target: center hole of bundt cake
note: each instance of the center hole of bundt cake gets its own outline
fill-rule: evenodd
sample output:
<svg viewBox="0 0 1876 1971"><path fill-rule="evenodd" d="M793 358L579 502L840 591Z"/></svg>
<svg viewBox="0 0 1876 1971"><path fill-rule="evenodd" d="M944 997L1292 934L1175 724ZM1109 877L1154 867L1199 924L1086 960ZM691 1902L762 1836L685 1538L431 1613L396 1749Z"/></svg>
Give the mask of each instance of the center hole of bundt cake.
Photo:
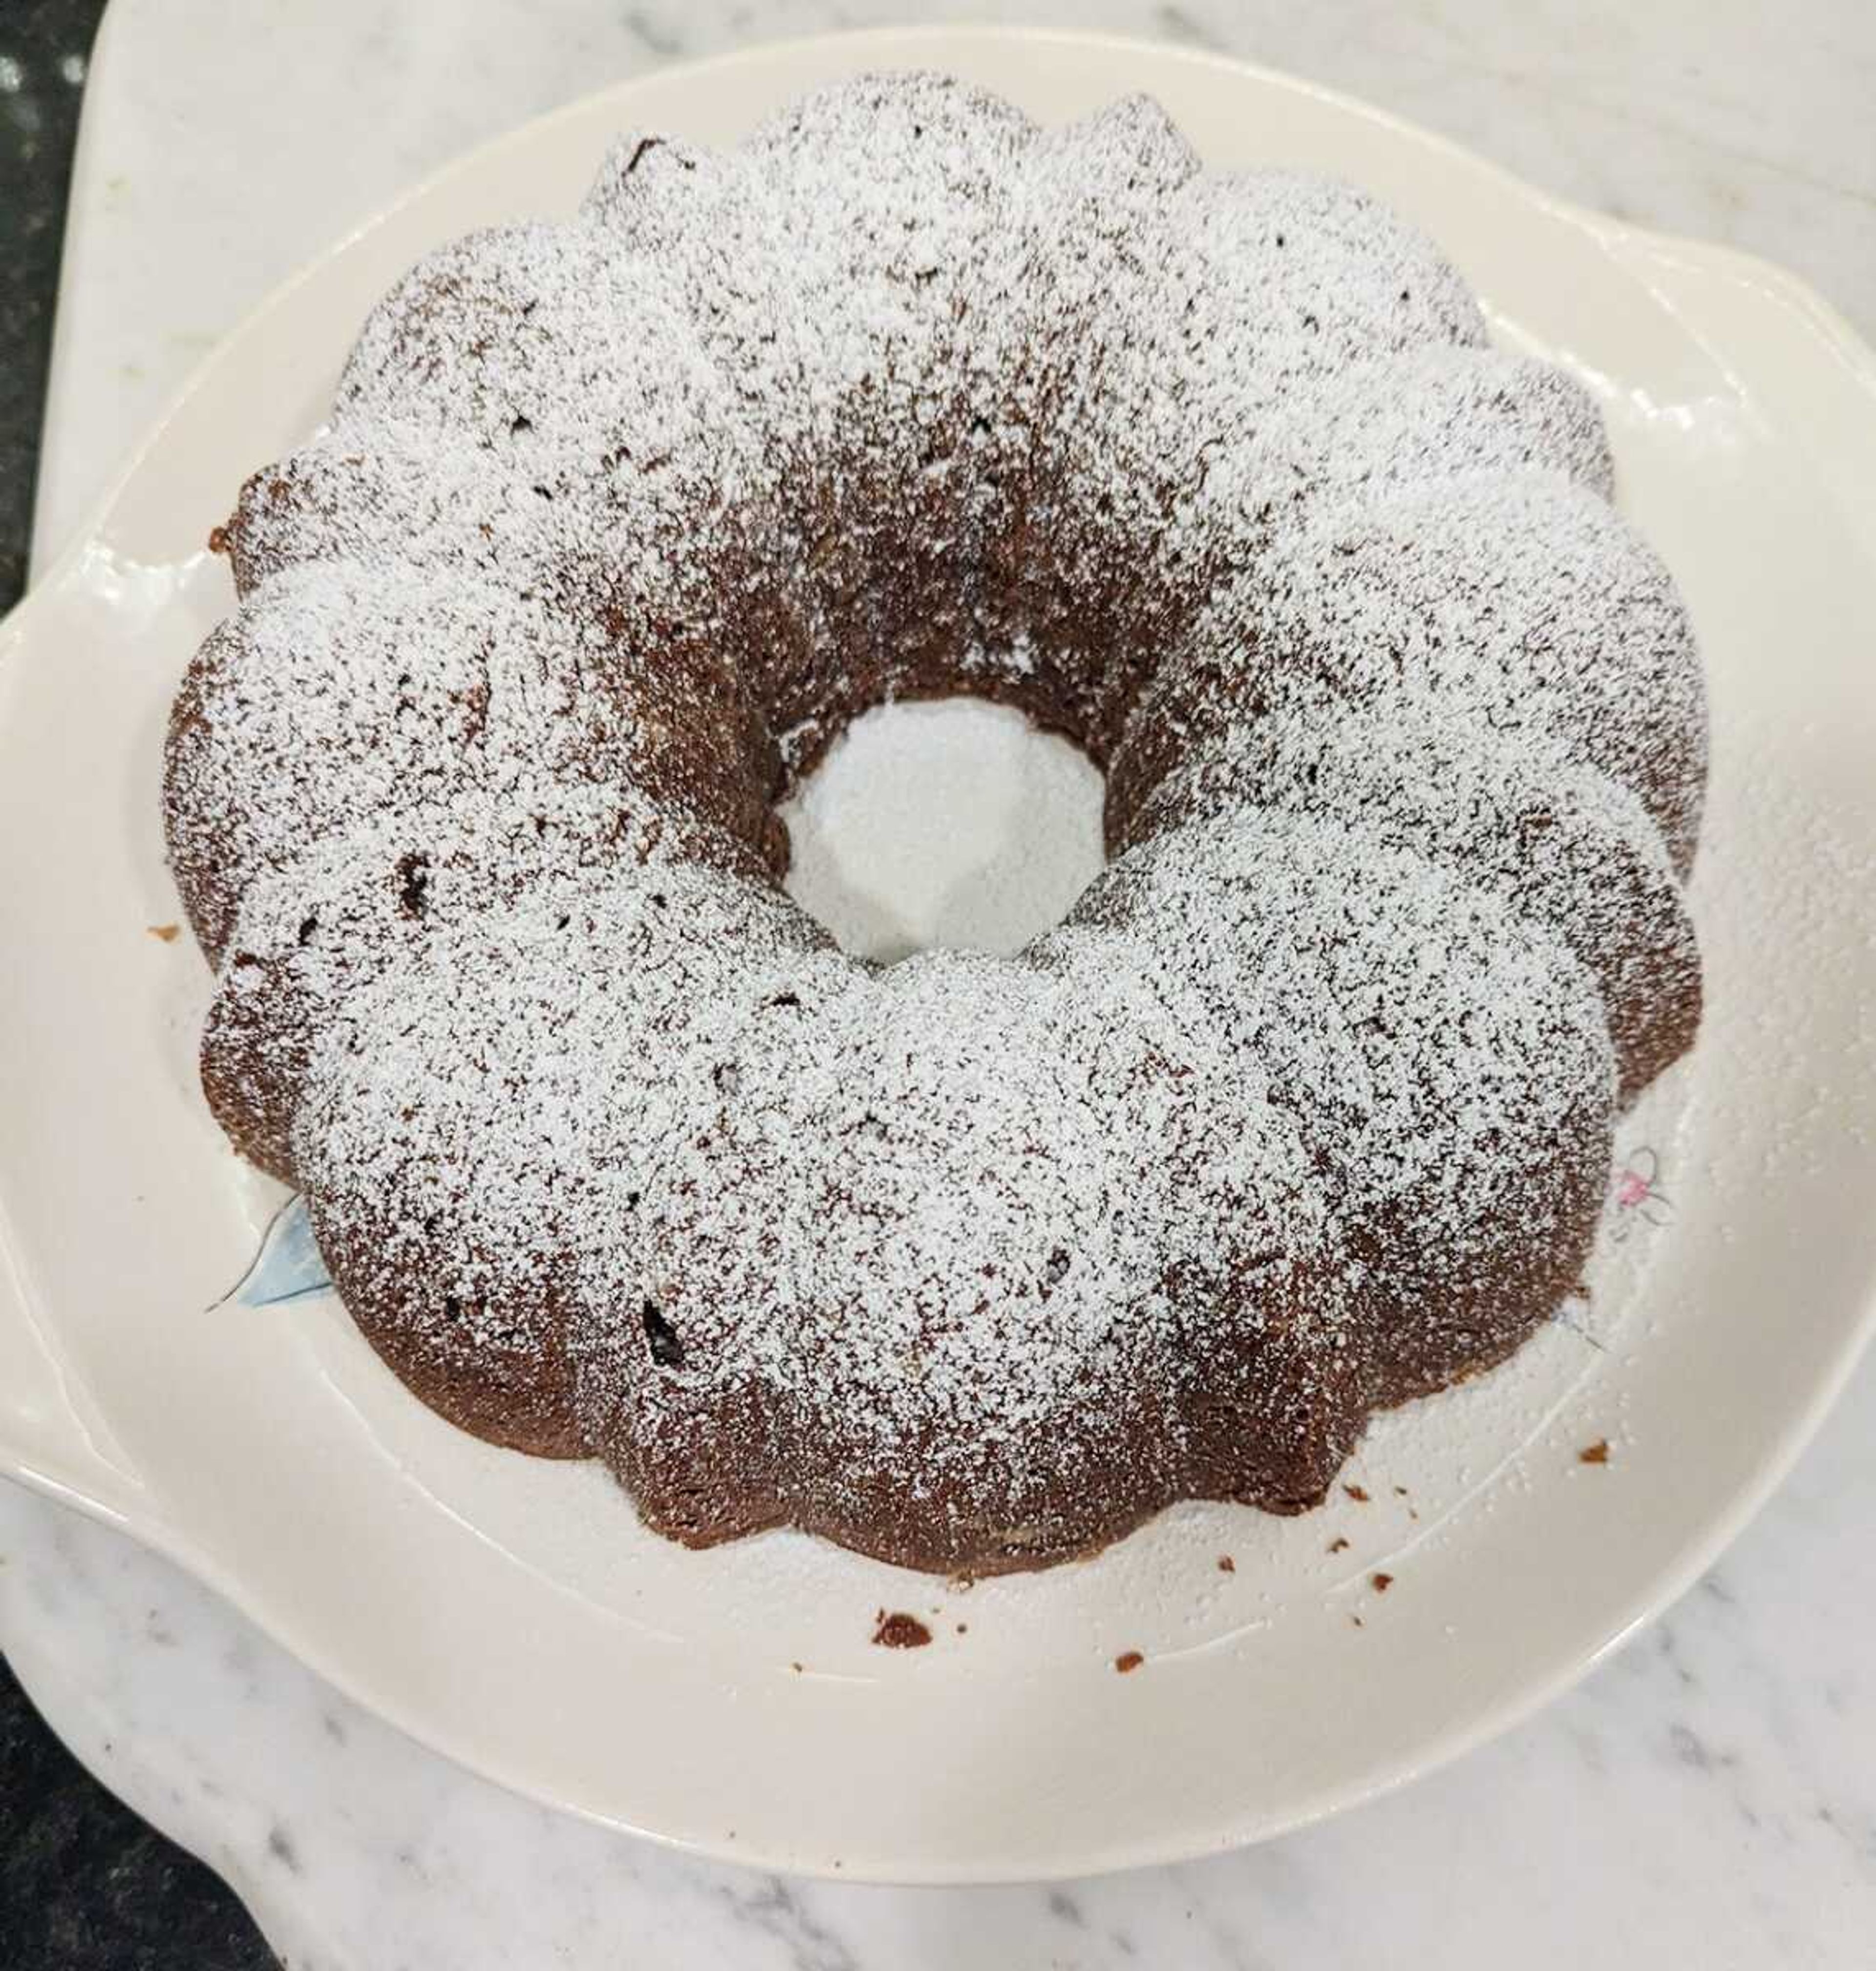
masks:
<svg viewBox="0 0 1876 1971"><path fill-rule="evenodd" d="M792 843L788 892L850 953L890 963L926 948L972 949L1008 955L1060 921L1102 865L1102 775L1069 741L1037 730L1019 712L981 699L962 698L879 706L857 718L780 811Z"/></svg>

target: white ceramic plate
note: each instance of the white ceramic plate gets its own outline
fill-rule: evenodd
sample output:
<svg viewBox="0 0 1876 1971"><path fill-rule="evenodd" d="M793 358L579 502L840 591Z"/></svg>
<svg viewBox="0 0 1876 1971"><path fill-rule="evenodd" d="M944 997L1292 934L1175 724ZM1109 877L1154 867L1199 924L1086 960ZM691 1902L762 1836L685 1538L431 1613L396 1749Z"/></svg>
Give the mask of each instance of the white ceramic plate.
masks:
<svg viewBox="0 0 1876 1971"><path fill-rule="evenodd" d="M194 1569L336 1683L432 1745L540 1799L721 1855L852 1876L940 1880L1027 1878L1185 1856L1271 1834L1422 1771L1529 1711L1686 1585L1776 1481L1846 1373L1871 1320L1876 1254L1871 989L1876 833L1876 360L1786 275L1731 254L1651 237L1545 199L1461 151L1353 103L1224 61L1124 42L970 31L807 41L655 75L535 123L435 178L281 292L211 360L139 454L99 522L0 632L0 1464L117 1522ZM1480 288L1502 337L1565 361L1598 393L1611 421L1626 500L1682 579L1709 663L1716 733L1712 802L1695 888L1711 1002L1698 1054L1633 1117L1592 1292L1503 1373L1381 1423L1324 1510L1288 1523L1216 1507L1182 1508L1093 1562L959 1591L784 1533L696 1556L646 1536L602 1473L496 1452L430 1417L380 1369L329 1296L259 1310L220 1305L275 1200L235 1162L202 1109L192 1064L207 980L189 941L150 934L179 917L156 826L159 738L177 676L230 594L201 544L245 473L311 427L367 306L422 249L470 226L572 206L616 128L643 122L725 140L802 89L862 67L940 65L1059 120L1138 87L1155 93L1210 160L1324 168L1379 190L1435 233ZM871 1645L878 1610L917 1613L936 1640L914 1652Z"/></svg>

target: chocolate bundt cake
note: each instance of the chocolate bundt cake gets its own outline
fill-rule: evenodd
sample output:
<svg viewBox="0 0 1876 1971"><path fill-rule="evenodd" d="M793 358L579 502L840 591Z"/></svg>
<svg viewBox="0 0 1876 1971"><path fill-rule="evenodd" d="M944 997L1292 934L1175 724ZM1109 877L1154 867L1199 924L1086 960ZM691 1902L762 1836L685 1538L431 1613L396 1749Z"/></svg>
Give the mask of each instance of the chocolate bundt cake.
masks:
<svg viewBox="0 0 1876 1971"><path fill-rule="evenodd" d="M1033 1565L1096 1549L1181 1497L1295 1511L1319 1500L1372 1412L1498 1362L1542 1323L1581 1275L1610 1174L1611 1119L1694 1038L1701 973L1682 894L1704 790L1704 688L1685 615L1665 568L1616 513L1598 411L1563 373L1491 347L1468 288L1430 243L1359 191L1288 171L1210 171L1143 98L1057 131L952 80L876 76L813 95L723 154L653 134L622 140L576 219L484 231L429 256L371 314L318 437L250 481L220 533L242 598L188 669L168 735L165 819L176 880L218 983L202 1054L208 1101L243 1154L298 1188L350 1315L413 1392L467 1430L536 1455L604 1458L658 1531L699 1545L785 1523L913 1566L979 1571ZM1061 924L1014 958L931 950L886 969L845 953L780 891L789 846L774 806L857 713L888 699L968 693L1007 703L1075 741L1106 773L1108 866Z"/></svg>

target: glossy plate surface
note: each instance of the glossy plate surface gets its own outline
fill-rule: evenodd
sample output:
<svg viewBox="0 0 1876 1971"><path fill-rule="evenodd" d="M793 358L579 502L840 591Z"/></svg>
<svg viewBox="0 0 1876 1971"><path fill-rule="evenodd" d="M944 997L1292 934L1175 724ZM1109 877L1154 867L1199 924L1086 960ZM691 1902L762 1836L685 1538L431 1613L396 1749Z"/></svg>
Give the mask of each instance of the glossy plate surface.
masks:
<svg viewBox="0 0 1876 1971"><path fill-rule="evenodd" d="M632 83L529 126L427 184L277 295L200 372L91 530L0 631L0 1467L112 1518L196 1571L347 1691L461 1761L546 1801L721 1855L848 1876L940 1881L1039 1876L1185 1856L1263 1836L1424 1771L1526 1712L1688 1584L1782 1472L1855 1359L1876 1292L1876 1055L1870 1031L1876 901L1876 360L1788 276L1729 253L1650 236L1545 199L1464 152L1351 103L1219 60L1134 44L984 31L874 34L765 49ZM1695 888L1711 996L1700 1049L1630 1119L1591 1293L1503 1372L1378 1425L1330 1507L1291 1523L1216 1507L1181 1509L1093 1562L959 1591L783 1533L695 1556L645 1535L601 1471L516 1459L458 1435L403 1395L325 1295L258 1308L225 1302L278 1200L226 1152L195 1090L193 1051L208 986L164 870L156 817L160 735L175 679L230 591L201 544L245 474L311 428L367 307L422 250L471 226L572 207L615 129L638 123L725 141L796 93L844 72L909 64L953 69L1059 121L1135 88L1155 93L1211 161L1325 168L1378 190L1432 231L1480 289L1500 338L1568 363L1604 403L1625 500L1682 582L1709 664L1716 736L1711 807ZM871 1642L879 1611L915 1614L936 1640L901 1652Z"/></svg>

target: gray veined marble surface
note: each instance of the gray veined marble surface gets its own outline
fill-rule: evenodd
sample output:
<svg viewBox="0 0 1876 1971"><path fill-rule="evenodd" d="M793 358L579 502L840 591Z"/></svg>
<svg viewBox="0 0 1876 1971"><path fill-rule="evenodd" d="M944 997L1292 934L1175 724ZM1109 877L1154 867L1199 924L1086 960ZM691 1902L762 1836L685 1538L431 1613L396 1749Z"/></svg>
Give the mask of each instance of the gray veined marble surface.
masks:
<svg viewBox="0 0 1876 1971"><path fill-rule="evenodd" d="M1050 1966L1531 1967L1699 1962L1712 1967L1854 1966L1876 1963L1876 1364L1865 1364L1815 1445L1761 1518L1694 1591L1537 1720L1406 1792L1246 1854L1059 1888L897 1891L796 1883L697 1862L528 1806L421 1751L335 1696L202 1589L112 1533L0 1486L0 1644L55 1727L110 1786L230 1877L297 1971L563 1966L858 1971ZM263 291L431 165L562 99L656 63L775 36L905 20L909 9L826 0L717 0L630 7L590 0L285 1L116 0L94 70L55 367L37 542L41 559L60 546L184 374ZM1876 13L1858 0L1490 4L1490 0L1041 0L1018 8L931 7L920 19L997 18L1148 33L1223 49L1355 92L1467 142L1540 184L1651 225L1725 240L1783 260L1876 336Z"/></svg>

